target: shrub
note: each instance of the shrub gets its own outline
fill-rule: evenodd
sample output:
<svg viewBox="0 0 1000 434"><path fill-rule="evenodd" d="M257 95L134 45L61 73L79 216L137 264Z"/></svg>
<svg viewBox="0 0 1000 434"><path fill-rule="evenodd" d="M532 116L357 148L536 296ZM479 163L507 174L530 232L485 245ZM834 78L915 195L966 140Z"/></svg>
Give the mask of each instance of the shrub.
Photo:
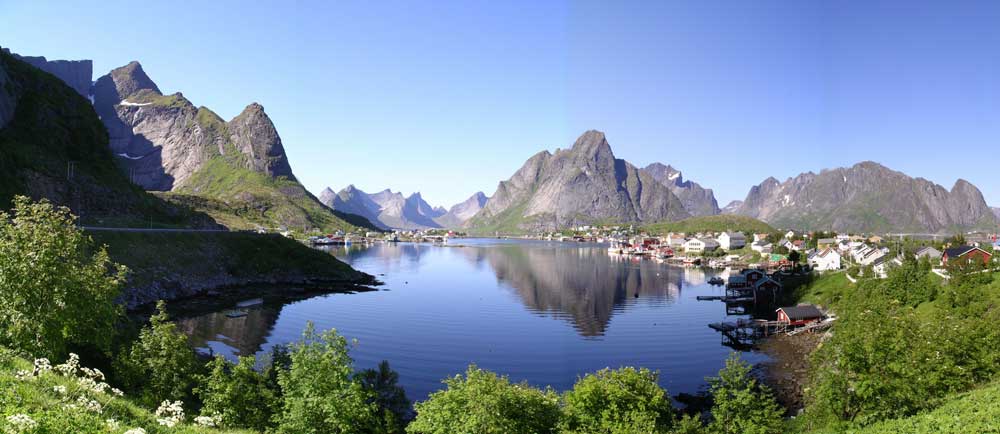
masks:
<svg viewBox="0 0 1000 434"><path fill-rule="evenodd" d="M14 200L13 214L0 213L0 284L0 343L39 357L60 357L66 354L68 345L89 346L105 352L109 349L115 323L121 314L121 308L113 302L119 294L127 269L111 262L104 248L94 249L91 239L74 226L75 217L64 207L55 207L45 199L37 203L19 195Z"/></svg>
<svg viewBox="0 0 1000 434"><path fill-rule="evenodd" d="M348 354L347 340L332 330L316 334L313 323L309 323L300 341L290 346L291 367L287 370L278 370L278 378L283 394L283 404L281 413L278 418L280 432L297 433L323 433L330 432L343 433L370 432L378 426L372 394L353 378L352 361Z"/></svg>
<svg viewBox="0 0 1000 434"><path fill-rule="evenodd" d="M550 389L543 391L526 384L512 384L509 379L471 365L464 376L460 375L443 380L448 388L431 394L428 400L416 404L417 417L407 428L407 432L429 434L464 433L496 434L519 433L551 433L555 431L560 415L558 395Z"/></svg>
<svg viewBox="0 0 1000 434"><path fill-rule="evenodd" d="M674 423L672 406L665 390L657 384L658 374L645 368L641 369L627 367L616 370L605 369L593 374L589 374L577 381L572 390L565 394L565 417L561 425L563 432L584 433L658 433L670 431Z"/></svg>
<svg viewBox="0 0 1000 434"><path fill-rule="evenodd" d="M714 419L710 427L714 432L729 434L763 434L778 433L782 432L783 414L781 406L777 403L768 389L758 383L750 373L751 366L734 353L726 360L725 367L719 373L719 377L709 378L710 388L714 403L712 413Z"/></svg>
<svg viewBox="0 0 1000 434"><path fill-rule="evenodd" d="M169 321L164 301L157 304L157 313L150 318L150 325L141 330L139 338L128 351L120 355L116 363L117 372L127 388L141 397L141 402L148 406L155 406L166 400L189 400L198 370L198 363L185 335L176 329L176 325Z"/></svg>
<svg viewBox="0 0 1000 434"><path fill-rule="evenodd" d="M370 392L371 401L377 408L382 431L389 434L405 433L405 425L411 418L411 412L410 403L406 396L404 389L398 385L398 374L390 368L388 361L383 360L376 369L368 369L358 373L356 377L365 389Z"/></svg>
<svg viewBox="0 0 1000 434"><path fill-rule="evenodd" d="M204 404L201 410L202 416L210 418L218 417L223 427L248 428L261 432L271 427L271 420L278 404L274 392L267 387L264 375L255 370L256 360L254 356L240 357L238 363L234 364L225 360L223 356L216 356L208 365L209 374L201 378L200 386L194 391Z"/></svg>

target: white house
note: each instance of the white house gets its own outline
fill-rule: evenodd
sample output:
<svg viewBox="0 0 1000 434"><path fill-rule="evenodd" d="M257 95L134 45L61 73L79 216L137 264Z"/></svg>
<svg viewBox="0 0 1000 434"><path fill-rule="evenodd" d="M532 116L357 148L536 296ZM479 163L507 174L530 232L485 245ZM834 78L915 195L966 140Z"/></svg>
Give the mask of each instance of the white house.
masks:
<svg viewBox="0 0 1000 434"><path fill-rule="evenodd" d="M744 234L740 232L729 232L727 231L718 236L717 240L721 248L725 250L733 250L742 248L746 246L746 238Z"/></svg>
<svg viewBox="0 0 1000 434"><path fill-rule="evenodd" d="M751 244L751 250L755 251L759 253L764 254L771 253L773 250L773 245L765 240L760 240Z"/></svg>
<svg viewBox="0 0 1000 434"><path fill-rule="evenodd" d="M831 248L827 248L813 253L808 257L808 262L814 269L822 271L835 270L839 270L841 267L841 255L835 250Z"/></svg>
<svg viewBox="0 0 1000 434"><path fill-rule="evenodd" d="M686 252L697 253L708 251L713 251L719 248L720 244L715 240L708 238L692 238L685 243L684 246Z"/></svg>

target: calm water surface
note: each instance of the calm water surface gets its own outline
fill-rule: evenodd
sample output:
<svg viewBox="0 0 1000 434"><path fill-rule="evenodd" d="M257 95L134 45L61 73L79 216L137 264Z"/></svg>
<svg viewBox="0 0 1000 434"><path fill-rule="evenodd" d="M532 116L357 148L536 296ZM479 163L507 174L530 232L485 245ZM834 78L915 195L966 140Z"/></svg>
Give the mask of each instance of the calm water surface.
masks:
<svg viewBox="0 0 1000 434"><path fill-rule="evenodd" d="M481 239L452 240L464 247L409 244L380 244L330 250L337 257L385 282L380 291L352 294L330 294L282 305L265 305L254 309L244 318L227 318L224 311L180 319L180 324L202 350L234 356L268 352L273 345L296 341L309 320L320 330L332 328L358 343L351 352L358 368L372 367L385 358L398 373L410 399L420 400L441 387L441 379L463 372L470 363L540 386L550 385L560 390L570 389L579 375L606 367L639 366L661 371L661 383L671 394L696 392L705 384L704 377L716 374L731 349L721 344L720 336L706 326L711 322L731 320L721 302L695 301L697 295L721 295L725 290L705 283L711 276L728 272L674 267L648 260L639 261L608 255L605 246L569 243ZM764 356L744 353L744 359L757 363Z"/></svg>

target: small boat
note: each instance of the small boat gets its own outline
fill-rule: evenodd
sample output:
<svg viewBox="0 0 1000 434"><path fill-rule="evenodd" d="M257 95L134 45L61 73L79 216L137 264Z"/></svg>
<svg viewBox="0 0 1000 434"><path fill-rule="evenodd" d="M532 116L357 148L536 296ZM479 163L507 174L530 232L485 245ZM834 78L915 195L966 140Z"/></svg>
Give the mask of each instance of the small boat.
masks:
<svg viewBox="0 0 1000 434"><path fill-rule="evenodd" d="M697 265L701 263L701 258L697 257L687 257L682 260L683 264L688 265Z"/></svg>
<svg viewBox="0 0 1000 434"><path fill-rule="evenodd" d="M720 277L716 276L717 277L713 277L708 280L708 283L712 285L722 285L726 282Z"/></svg>

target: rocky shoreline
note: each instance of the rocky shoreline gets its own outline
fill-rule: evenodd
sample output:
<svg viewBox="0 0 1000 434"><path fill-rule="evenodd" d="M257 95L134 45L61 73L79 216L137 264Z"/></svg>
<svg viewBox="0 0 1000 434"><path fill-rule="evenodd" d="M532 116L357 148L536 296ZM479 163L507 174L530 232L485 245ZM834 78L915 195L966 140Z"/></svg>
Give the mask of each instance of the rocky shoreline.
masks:
<svg viewBox="0 0 1000 434"><path fill-rule="evenodd" d="M819 345L823 338L823 334L804 333L793 336L789 336L782 334L769 337L759 342L759 350L771 359L766 362L760 363L756 367L764 384L771 388L780 404L785 407L789 415L798 415L805 406L804 391L808 384L810 373L809 359L812 353Z"/></svg>

